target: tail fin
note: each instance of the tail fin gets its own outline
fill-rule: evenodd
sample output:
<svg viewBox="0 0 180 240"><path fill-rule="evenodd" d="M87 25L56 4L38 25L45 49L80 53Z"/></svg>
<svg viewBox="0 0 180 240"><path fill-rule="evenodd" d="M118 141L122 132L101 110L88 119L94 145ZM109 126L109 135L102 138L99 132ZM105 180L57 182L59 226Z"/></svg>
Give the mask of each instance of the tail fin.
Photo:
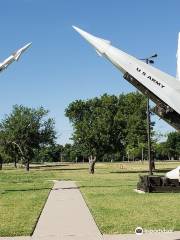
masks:
<svg viewBox="0 0 180 240"><path fill-rule="evenodd" d="M177 55L176 54L177 60L177 69L176 76L177 80L180 80L180 31L178 37L178 42Z"/></svg>

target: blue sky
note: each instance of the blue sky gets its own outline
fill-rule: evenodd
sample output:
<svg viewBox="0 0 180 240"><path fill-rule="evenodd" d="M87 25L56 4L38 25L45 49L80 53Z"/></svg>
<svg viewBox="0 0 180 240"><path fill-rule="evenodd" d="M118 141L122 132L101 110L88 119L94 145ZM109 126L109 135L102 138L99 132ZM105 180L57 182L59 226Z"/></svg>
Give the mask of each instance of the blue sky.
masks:
<svg viewBox="0 0 180 240"><path fill-rule="evenodd" d="M29 42L33 42L32 48L25 54L19 62L12 65L0 75L1 88L0 101L0 118L2 118L11 111L13 104L21 104L32 107L43 106L50 110L50 116L55 118L56 122L56 128L58 132L58 142L63 144L68 141L72 130L68 120L64 115L64 110L70 102L76 99L85 99L101 95L105 93L112 94L118 94L133 91L133 87L123 79L121 73L108 62L102 58L98 57L92 47L79 36L71 27L73 25L77 26L95 35L111 40L112 44L129 53L137 57L146 57L158 52L158 58L156 61L155 66L172 75L176 75L176 60L177 36L180 29L180 19L179 14L180 4L180 0L153 0L149 1L139 0L134 1L130 0L75 0L77 1L69 0L0 0L1 5L0 22L1 33L0 50L0 59L2 60L8 56L13 51L19 48ZM160 131L168 131L173 130L166 124L157 118L157 129Z"/></svg>

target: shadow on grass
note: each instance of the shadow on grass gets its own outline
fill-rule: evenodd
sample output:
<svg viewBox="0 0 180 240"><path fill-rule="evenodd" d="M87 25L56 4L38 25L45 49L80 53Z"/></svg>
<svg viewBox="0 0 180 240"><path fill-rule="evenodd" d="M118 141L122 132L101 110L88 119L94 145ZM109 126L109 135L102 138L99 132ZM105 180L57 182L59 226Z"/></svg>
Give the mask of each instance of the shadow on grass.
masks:
<svg viewBox="0 0 180 240"><path fill-rule="evenodd" d="M70 187L66 187L52 188L54 189L50 188L41 188L37 189L39 188L35 189L18 189L8 190L8 189L3 191L5 192L3 193L10 192L23 192L34 191L49 190L55 191L62 190L69 190L85 188L109 188L122 187L122 185L120 186L84 186ZM126 186L128 186L127 184Z"/></svg>
<svg viewBox="0 0 180 240"><path fill-rule="evenodd" d="M52 191L63 190L67 190L80 189L80 187L64 187L60 188L56 188L52 189Z"/></svg>
<svg viewBox="0 0 180 240"><path fill-rule="evenodd" d="M52 165L41 165L35 166L37 165L30 166L30 169L34 169L47 168L61 167L69 166L67 165L69 164L56 164Z"/></svg>
<svg viewBox="0 0 180 240"><path fill-rule="evenodd" d="M141 174L142 173L146 173L146 174L150 172L147 170L142 170L144 171L138 170L134 170L130 171L132 170L126 171L120 170L122 171L111 171L110 173L120 174L129 173L137 173ZM165 173L172 170L172 168L167 168L165 169L159 169L152 171L155 173Z"/></svg>
<svg viewBox="0 0 180 240"><path fill-rule="evenodd" d="M3 190L3 191L2 195L3 194L11 192L23 192L36 191L47 190L51 190L51 188L38 188L32 189L34 188L30 188L28 189L7 189Z"/></svg>
<svg viewBox="0 0 180 240"><path fill-rule="evenodd" d="M155 172L160 173L165 173L174 169L175 168L166 168L164 169L159 169L158 171L158 169L153 172L157 173Z"/></svg>
<svg viewBox="0 0 180 240"><path fill-rule="evenodd" d="M73 171L82 170L86 170L89 168L84 168L86 167L82 168L57 168L47 169L43 169L43 171L67 171L65 170L69 171Z"/></svg>
<svg viewBox="0 0 180 240"><path fill-rule="evenodd" d="M130 186L128 187L132 186L131 187L135 185L133 184L125 184L123 185L118 185L114 186L114 185L109 186L111 185L103 186L98 186L100 185L94 186L79 186L79 189L84 188L119 188L126 187Z"/></svg>
<svg viewBox="0 0 180 240"><path fill-rule="evenodd" d="M111 171L110 173L114 174L118 174L131 173L140 173L138 174L143 173L148 173L148 171L143 171L135 170L129 171L131 170L127 171Z"/></svg>
<svg viewBox="0 0 180 240"><path fill-rule="evenodd" d="M34 188L24 189L6 189L1 192L0 190L0 195L3 194L7 194L13 192L31 192L45 190L53 191L64 190L77 190L77 189L79 190L85 188L117 188L128 187L132 187L135 185L133 184L126 184L124 185L115 185L117 186L112 185L102 186L98 185L92 186L89 185L85 186L66 187L53 188L49 187L48 189L48 187L44 188L38 188L32 189Z"/></svg>

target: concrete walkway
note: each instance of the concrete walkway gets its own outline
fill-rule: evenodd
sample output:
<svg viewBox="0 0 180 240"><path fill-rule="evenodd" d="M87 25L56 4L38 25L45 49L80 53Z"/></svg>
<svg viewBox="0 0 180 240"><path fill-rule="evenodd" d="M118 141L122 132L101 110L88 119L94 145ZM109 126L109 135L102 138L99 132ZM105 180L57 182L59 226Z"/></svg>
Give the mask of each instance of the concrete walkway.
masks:
<svg viewBox="0 0 180 240"><path fill-rule="evenodd" d="M74 182L68 181L57 181L54 186L49 196L46 204L41 215L32 237L33 240L102 240L102 236L94 221L94 220L79 190Z"/></svg>

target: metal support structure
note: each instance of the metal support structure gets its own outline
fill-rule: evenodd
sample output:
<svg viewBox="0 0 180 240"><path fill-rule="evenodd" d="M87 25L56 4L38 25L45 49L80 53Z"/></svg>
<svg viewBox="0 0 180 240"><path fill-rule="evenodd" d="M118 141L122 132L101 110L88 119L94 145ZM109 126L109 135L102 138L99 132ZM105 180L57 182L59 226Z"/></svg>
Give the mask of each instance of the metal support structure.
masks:
<svg viewBox="0 0 180 240"><path fill-rule="evenodd" d="M149 175L153 175L152 168L152 161L151 146L151 118L150 113L151 115L150 111L149 100L149 98L147 98L147 129L148 145L148 152L149 168Z"/></svg>
<svg viewBox="0 0 180 240"><path fill-rule="evenodd" d="M149 175L153 175L152 168L152 162L151 147L151 118L150 113L151 115L150 111L149 100L149 96L147 99L147 130L148 146L148 153L149 169ZM149 64L149 59L146 59L146 64Z"/></svg>
<svg viewBox="0 0 180 240"><path fill-rule="evenodd" d="M152 154L151 147L151 114L150 109L149 96L147 99L147 130L148 146L148 153L149 169L149 175L153 175L152 166L152 156L151 152ZM157 57L157 54L154 55L148 58L144 59L141 60L145 60L146 64L150 64L148 63L153 64L154 62L154 61L150 59Z"/></svg>

